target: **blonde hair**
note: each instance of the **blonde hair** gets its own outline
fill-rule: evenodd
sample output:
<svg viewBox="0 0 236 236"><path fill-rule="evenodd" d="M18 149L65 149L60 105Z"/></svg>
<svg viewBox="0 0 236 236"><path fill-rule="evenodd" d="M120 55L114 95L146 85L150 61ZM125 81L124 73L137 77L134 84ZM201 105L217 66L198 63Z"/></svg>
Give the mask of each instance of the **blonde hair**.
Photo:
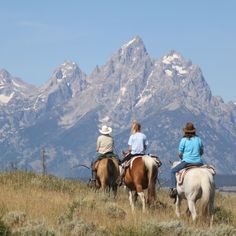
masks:
<svg viewBox="0 0 236 236"><path fill-rule="evenodd" d="M141 130L141 126L140 123L136 122L138 121L133 121L131 128L131 133L133 134L140 131Z"/></svg>

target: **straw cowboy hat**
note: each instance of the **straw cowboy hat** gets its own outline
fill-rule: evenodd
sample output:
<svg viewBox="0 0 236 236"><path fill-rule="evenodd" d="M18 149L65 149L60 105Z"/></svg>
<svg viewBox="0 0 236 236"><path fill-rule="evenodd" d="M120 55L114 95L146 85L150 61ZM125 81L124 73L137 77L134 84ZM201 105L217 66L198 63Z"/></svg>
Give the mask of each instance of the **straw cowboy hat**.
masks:
<svg viewBox="0 0 236 236"><path fill-rule="evenodd" d="M104 124L100 130L99 128L99 132L102 134L110 134L112 132L112 128L105 125Z"/></svg>
<svg viewBox="0 0 236 236"><path fill-rule="evenodd" d="M189 122L187 124L186 122L186 126L183 128L183 132L186 133L195 133L196 131L195 127L194 126L191 122Z"/></svg>

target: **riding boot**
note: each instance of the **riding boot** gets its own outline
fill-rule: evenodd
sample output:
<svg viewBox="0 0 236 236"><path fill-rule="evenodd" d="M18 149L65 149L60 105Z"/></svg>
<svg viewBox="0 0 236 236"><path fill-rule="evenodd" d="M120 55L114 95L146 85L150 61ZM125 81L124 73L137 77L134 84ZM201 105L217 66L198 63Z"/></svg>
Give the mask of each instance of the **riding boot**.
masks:
<svg viewBox="0 0 236 236"><path fill-rule="evenodd" d="M96 171L94 170L92 170L92 176L91 180L96 180Z"/></svg>

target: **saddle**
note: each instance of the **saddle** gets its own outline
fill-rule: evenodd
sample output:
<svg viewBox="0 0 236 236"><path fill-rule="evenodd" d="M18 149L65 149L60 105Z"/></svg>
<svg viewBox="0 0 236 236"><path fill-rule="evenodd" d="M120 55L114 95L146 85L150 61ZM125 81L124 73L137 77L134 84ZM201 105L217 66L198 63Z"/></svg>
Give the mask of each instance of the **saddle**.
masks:
<svg viewBox="0 0 236 236"><path fill-rule="evenodd" d="M159 157L152 154L148 154L148 156L152 157L156 163L159 168L162 164L162 163Z"/></svg>
<svg viewBox="0 0 236 236"><path fill-rule="evenodd" d="M197 168L204 168L209 170L211 174L215 175L216 171L215 173L215 168L211 165L202 165L200 166L198 165L191 164L189 165L185 168L176 173L176 178L178 185L182 185L183 183L184 178L186 174L190 169Z"/></svg>
<svg viewBox="0 0 236 236"><path fill-rule="evenodd" d="M162 163L159 158L159 157L156 156L151 154L147 154L149 155L142 155L143 156L149 157L153 159L156 163L159 168L162 164ZM140 156L138 155L139 156L135 156L133 157L129 160L125 162L123 167L126 169L131 165L132 166L133 161L137 158L142 156L140 154Z"/></svg>
<svg viewBox="0 0 236 236"><path fill-rule="evenodd" d="M100 160L107 158L111 158L113 157L117 159L119 163L120 161L118 155L113 153L114 152L111 152L107 153L101 154L95 162L91 164L91 168L93 171L97 171L97 170Z"/></svg>

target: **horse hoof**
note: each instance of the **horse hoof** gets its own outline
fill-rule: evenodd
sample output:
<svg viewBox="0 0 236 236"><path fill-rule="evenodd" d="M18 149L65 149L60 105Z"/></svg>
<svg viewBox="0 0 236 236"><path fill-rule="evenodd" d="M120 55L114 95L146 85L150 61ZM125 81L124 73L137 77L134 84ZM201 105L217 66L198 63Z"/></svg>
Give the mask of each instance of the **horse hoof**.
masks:
<svg viewBox="0 0 236 236"><path fill-rule="evenodd" d="M174 189L171 188L169 192L169 197L175 199L176 199L178 192L177 194L177 189L173 188Z"/></svg>

